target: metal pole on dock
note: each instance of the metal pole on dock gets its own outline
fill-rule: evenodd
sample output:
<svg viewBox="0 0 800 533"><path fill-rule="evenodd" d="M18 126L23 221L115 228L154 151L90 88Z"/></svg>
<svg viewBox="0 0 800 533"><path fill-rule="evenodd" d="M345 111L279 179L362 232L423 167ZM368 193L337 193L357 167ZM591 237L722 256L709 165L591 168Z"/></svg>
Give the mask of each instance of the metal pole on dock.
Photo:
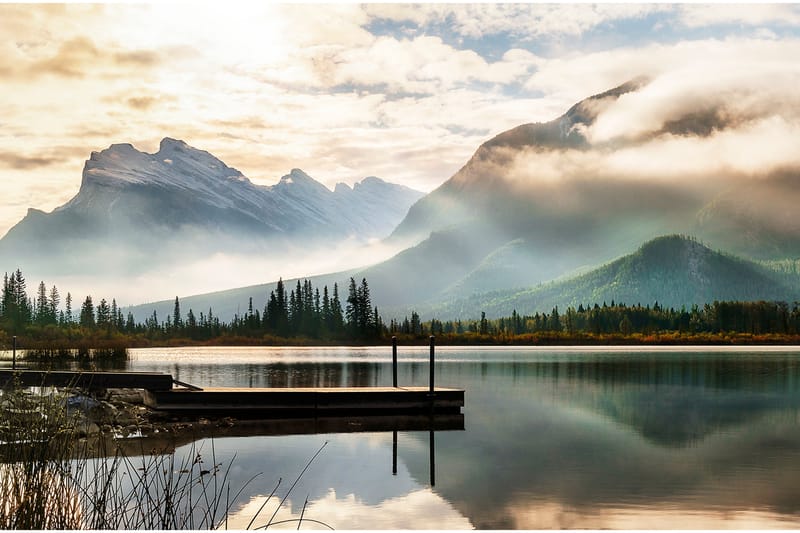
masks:
<svg viewBox="0 0 800 533"><path fill-rule="evenodd" d="M397 341L396 336L392 336L392 357L393 387L398 387L397 356Z"/></svg>
<svg viewBox="0 0 800 533"><path fill-rule="evenodd" d="M15 370L16 366L16 353L17 337L13 335L12 340L12 370Z"/></svg>
<svg viewBox="0 0 800 533"><path fill-rule="evenodd" d="M435 344L435 338L432 334L430 337L430 351L429 374L429 393L432 394L434 393L434 376Z"/></svg>

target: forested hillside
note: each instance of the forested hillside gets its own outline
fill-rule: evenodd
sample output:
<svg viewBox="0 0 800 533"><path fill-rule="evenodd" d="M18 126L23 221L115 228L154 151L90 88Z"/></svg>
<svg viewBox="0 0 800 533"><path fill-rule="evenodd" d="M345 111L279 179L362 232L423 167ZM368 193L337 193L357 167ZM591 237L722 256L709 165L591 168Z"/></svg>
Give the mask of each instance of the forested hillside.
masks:
<svg viewBox="0 0 800 533"><path fill-rule="evenodd" d="M657 238L644 244L635 253L623 257L595 270L568 280L554 282L525 290L488 292L461 299L456 299L439 306L422 307L418 310L423 317L474 318L476 310L484 310L489 317L510 316L513 310L523 313L546 312L557 306L563 309L574 306L616 301L644 305L657 302L663 306L679 308L719 301L742 301L765 300L793 301L800 298L800 276L786 269L778 271L757 263L714 251L692 238L674 235Z"/></svg>

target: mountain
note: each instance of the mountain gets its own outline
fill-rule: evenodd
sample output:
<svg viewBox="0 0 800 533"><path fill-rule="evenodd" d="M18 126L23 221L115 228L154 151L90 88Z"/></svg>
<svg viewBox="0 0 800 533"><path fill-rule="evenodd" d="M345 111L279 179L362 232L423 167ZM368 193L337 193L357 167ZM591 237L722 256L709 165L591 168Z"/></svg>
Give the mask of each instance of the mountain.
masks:
<svg viewBox="0 0 800 533"><path fill-rule="evenodd" d="M779 273L755 262L712 250L694 239L673 235L656 238L642 245L637 251L574 278L550 283L520 291L498 291L475 294L467 298L455 299L443 304L424 307L420 309L425 316L473 318L483 310L489 317L508 316L516 309L519 313L548 312L556 305L560 308L606 302L651 305L656 302L663 306L676 308L719 301L738 301L769 300L792 301L800 299L800 277L796 274Z"/></svg>
<svg viewBox="0 0 800 533"><path fill-rule="evenodd" d="M747 108L747 102L725 102L722 95L708 94L697 102L670 102L661 121L644 127L652 112L629 103L643 100L651 80L637 79L576 103L563 115L549 122L524 124L501 133L481 145L463 167L439 187L415 203L389 239L416 245L418 251L430 248L465 248L441 271L436 255L428 263L412 254L401 254L369 270L376 273L393 272L396 277L412 277L414 272L425 276L394 303L425 302L456 298L480 291L519 288L540 284L602 264L636 249L642 243L664 234L693 234L714 246L756 260L776 260L800 257L800 224L793 208L800 202L800 170L789 168L742 171L717 164L717 153L757 111ZM628 127L611 139L601 136L621 108L638 112L628 121ZM680 153L692 146L702 146L703 160L680 161ZM735 109L744 109L737 118Z"/></svg>
<svg viewBox="0 0 800 533"><path fill-rule="evenodd" d="M641 229L611 240L629 244L642 242L642 236L654 237L666 225L675 225L684 220L684 212L694 213L704 204L686 190L678 190L671 184L652 180L631 182L604 176L598 168L596 176L553 176L549 167L554 162L569 163L568 155L573 152L580 154L589 151L592 145L584 133L604 107L621 97L640 88L646 80L635 80L577 103L563 115L549 122L525 124L499 134L481 145L467 163L441 186L414 204L393 234L394 238L425 238L430 232L452 227L468 225L477 229L487 225L511 238L525 238L533 244L585 245L599 235L609 240L608 233L623 224L640 219L647 222Z"/></svg>
<svg viewBox="0 0 800 533"><path fill-rule="evenodd" d="M796 269L773 269L756 262L711 249L693 238L673 235L659 237L643 244L634 252L616 259L600 267L533 287L475 292L460 291L457 285L439 293L429 280L437 278L423 273L412 279L407 279L389 267L396 264L394 259L372 267L309 278L315 287L339 285L340 296L350 277L368 279L372 297L385 319L403 317L416 309L424 319L476 319L483 310L489 318L510 316L514 310L521 314L550 311L555 305L560 308L606 302L651 305L655 302L675 309L719 301L747 301L762 300L791 301L800 300L800 275ZM250 296L256 309L263 309L269 292L276 288L273 282L225 291L181 298L182 309L207 310L210 306L216 315L226 320L246 310ZM427 242L398 254L410 263L426 260L453 276L455 267L448 266L448 259L453 258L452 264L463 258L461 248L450 249L435 245L440 238L451 244L451 238L436 234ZM138 320L144 320L156 310L160 318L171 314L175 303L173 299L135 306L130 309ZM505 248L493 256L504 266L504 255L509 249ZM403 294L404 287L411 294L424 294L419 300ZM294 288L297 279L283 280L287 287ZM437 298L423 298L426 291L436 292ZM437 255L435 262L429 255Z"/></svg>
<svg viewBox="0 0 800 533"><path fill-rule="evenodd" d="M33 209L0 240L0 259L4 264L19 265L25 270L33 264L37 273L90 274L101 270L130 275L163 264L200 258L217 253L278 254L288 246L324 244L352 239L364 241L387 236L422 193L372 177L366 178L352 188L340 182L332 192L299 169L294 169L272 186L257 186L241 173L207 152L192 147L180 140L164 138L157 152L150 154L139 151L129 144L115 144L100 152L93 152L85 164L80 190L70 201L49 213Z"/></svg>
<svg viewBox="0 0 800 533"><path fill-rule="evenodd" d="M710 92L681 100L649 104L660 88L649 79L636 79L580 101L552 121L519 125L484 142L457 172L436 189L413 204L386 242L405 248L388 259L348 272L369 281L373 302L389 316L401 317L412 309L434 312L438 318L468 316L497 303L497 313L510 313L514 304L500 306L501 300L549 288L538 294L545 309L554 302L586 297L587 302L611 292L581 292L561 298L552 287L568 291L574 286L556 284L635 252L644 243L669 234L692 234L711 246L751 260L792 263L800 257L800 229L795 206L800 203L800 171L790 166L758 165L731 148L740 148L737 135L750 139L752 125L762 111L748 99L733 100L734 95ZM755 284L752 293L733 285L729 296L770 298L793 293L794 280L775 280L764 269L741 275L741 282ZM665 287L675 287L675 301L688 302L729 294L713 283L713 271L707 272L709 292L681 293L693 285L680 285L686 275L676 269L663 274ZM665 300L653 284L633 288L621 297L631 301ZM712 264L724 269L723 261Z"/></svg>
<svg viewBox="0 0 800 533"><path fill-rule="evenodd" d="M761 260L800 258L800 220L797 216L797 207L800 203L800 173L783 171L768 179L746 184L723 191L706 204L696 216L697 233L707 240L734 253Z"/></svg>

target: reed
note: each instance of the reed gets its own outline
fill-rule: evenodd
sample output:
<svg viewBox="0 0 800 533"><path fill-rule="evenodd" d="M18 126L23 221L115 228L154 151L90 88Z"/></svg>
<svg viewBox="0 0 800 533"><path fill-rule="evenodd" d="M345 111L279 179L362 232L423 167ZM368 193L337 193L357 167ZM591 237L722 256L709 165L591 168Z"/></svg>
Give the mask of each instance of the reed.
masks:
<svg viewBox="0 0 800 533"><path fill-rule="evenodd" d="M236 491L231 487L230 475L233 459L224 463L217 460L213 440L209 440L210 451L195 443L180 457L173 451L143 449L128 454L110 438L78 438L85 433L86 418L79 410L66 409L67 394L43 388L25 389L18 386L2 390L0 433L0 528L33 530L52 529L122 529L126 530L215 529L225 526L232 505L258 473ZM257 527L264 528L271 525L273 518Z"/></svg>

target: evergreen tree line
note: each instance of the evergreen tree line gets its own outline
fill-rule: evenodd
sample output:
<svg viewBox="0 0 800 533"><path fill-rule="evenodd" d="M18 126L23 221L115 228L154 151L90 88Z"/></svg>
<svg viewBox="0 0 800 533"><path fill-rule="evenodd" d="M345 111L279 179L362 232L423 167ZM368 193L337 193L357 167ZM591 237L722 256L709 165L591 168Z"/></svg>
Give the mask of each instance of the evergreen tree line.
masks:
<svg viewBox="0 0 800 533"><path fill-rule="evenodd" d="M563 312L555 306L550 313L519 314L515 309L509 317L488 320L483 312L479 319L442 321L434 319L423 322L416 311L402 320L392 320L386 325L373 305L367 280L362 278L360 285L351 277L346 298L342 303L337 283L330 292L326 284L321 291L308 280L298 281L293 289L288 290L281 279L270 293L263 310L255 309L251 297L246 313L235 315L229 323L221 320L210 310L198 313L191 309L183 315L179 298L175 298L173 313L161 321L155 311L143 322L137 322L131 312L125 316L113 298L110 303L104 298L96 304L91 296L86 296L76 310L69 292L63 300L56 286L49 288L41 281L33 298L28 295L24 276L19 269L4 276L0 305L0 336L23 335L31 339L122 338L142 338L155 341L186 338L199 341L235 337L258 340L302 338L330 341L355 341L376 340L396 335L410 339L431 335L448 336L454 340L479 336L487 341L541 333L588 338L599 335L646 335L662 332L697 334L722 334L727 333L800 335L800 302L719 302L679 309L637 304L632 306L616 302L569 307Z"/></svg>
<svg viewBox="0 0 800 533"><path fill-rule="evenodd" d="M700 306L694 305L687 309L665 308L656 302L653 306L637 304L632 306L612 301L610 305L606 303L566 308L566 312L560 312L557 306L549 313L536 313L532 315L521 315L514 310L511 316L489 320L483 312L480 319L464 321L459 320L443 322L435 319L419 324L417 313L412 313L412 320L401 325L392 322L390 332L410 333L418 335L467 334L487 335L492 337L544 333L564 333L568 335L635 334L645 335L662 332L723 334L727 333L800 335L800 302L788 303L780 301L756 301L752 302L718 301ZM416 315L417 325L413 326Z"/></svg>
<svg viewBox="0 0 800 533"><path fill-rule="evenodd" d="M359 285L354 278L350 278L347 298L343 309L339 293L338 284L334 283L332 292L326 284L321 291L313 287L311 280L297 281L296 287L288 292L281 278L278 282L275 290L271 291L262 313L254 309L251 297L245 315L236 315L229 326L231 334L251 337L269 335L286 338L303 337L314 339L362 340L379 338L387 332L377 308L372 306L368 283L364 277ZM176 297L176 317L179 313L179 302ZM197 332L189 330L190 337Z"/></svg>
<svg viewBox="0 0 800 533"><path fill-rule="evenodd" d="M11 274L5 273L0 301L0 329L13 334L23 333L30 326L47 327L70 327L77 326L92 328L124 330L126 326L133 327L133 316L129 313L127 321L123 318L122 312L113 298L110 304L104 298L95 306L91 296L86 296L78 310L73 310L73 301L71 293L67 293L62 306L60 293L55 285L48 290L44 282L40 282L35 296L31 298L27 293L27 283L21 271L18 269Z"/></svg>
<svg viewBox="0 0 800 533"><path fill-rule="evenodd" d="M129 311L125 317L113 298L110 304L105 298L95 305L91 296L86 296L79 309L73 310L72 296L68 292L63 302L56 285L48 290L44 282L40 282L36 295L32 298L27 294L25 277L19 269L11 274L5 273L0 304L0 328L7 336L14 335L54 338L59 336L73 338L76 331L86 334L135 335L154 340L165 340L173 338L189 338L195 340L205 340L228 336L237 336L259 338L270 336L282 338L305 337L311 339L334 340L366 340L378 338L387 333L377 308L372 306L367 279L362 279L360 285L351 277L347 298L343 307L337 283L330 292L326 284L321 291L313 286L310 280L298 281L296 287L288 292L281 278L269 296L262 312L254 308L251 297L246 314L236 316L229 322L222 322L210 309L197 315L192 308L183 316L179 297L175 298L173 313L160 321L156 310L143 322L137 322Z"/></svg>

